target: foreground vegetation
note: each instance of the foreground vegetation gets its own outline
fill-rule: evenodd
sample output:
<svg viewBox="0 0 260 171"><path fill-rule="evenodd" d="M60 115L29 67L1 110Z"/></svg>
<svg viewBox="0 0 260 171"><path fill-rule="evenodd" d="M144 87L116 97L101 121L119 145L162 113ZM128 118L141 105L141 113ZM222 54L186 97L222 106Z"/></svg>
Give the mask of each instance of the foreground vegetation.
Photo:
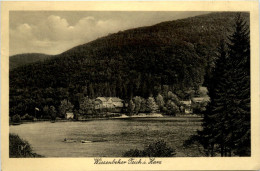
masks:
<svg viewBox="0 0 260 171"><path fill-rule="evenodd" d="M30 144L26 141L20 138L18 135L14 134L9 134L9 157L12 158L27 158L42 157L42 156L35 153L33 151Z"/></svg>
<svg viewBox="0 0 260 171"><path fill-rule="evenodd" d="M150 144L143 149L145 150L132 149L124 153L123 157L172 157L176 155L175 150L167 145L165 141L161 140L155 142L151 144Z"/></svg>

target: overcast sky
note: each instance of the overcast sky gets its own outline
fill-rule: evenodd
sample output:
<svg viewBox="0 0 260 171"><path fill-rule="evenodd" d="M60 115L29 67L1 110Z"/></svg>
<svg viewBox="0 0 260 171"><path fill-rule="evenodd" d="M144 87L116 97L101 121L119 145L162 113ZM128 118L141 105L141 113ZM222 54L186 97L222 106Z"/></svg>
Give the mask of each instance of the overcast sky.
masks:
<svg viewBox="0 0 260 171"><path fill-rule="evenodd" d="M61 53L73 47L96 39L100 37L108 35L110 33L114 33L128 29L143 26L150 26L165 21L169 21L204 14L209 12L90 12L68 11L64 12L58 11L55 12L51 11L33 11L29 12L19 11L10 11L10 55L25 53L34 53L57 54Z"/></svg>

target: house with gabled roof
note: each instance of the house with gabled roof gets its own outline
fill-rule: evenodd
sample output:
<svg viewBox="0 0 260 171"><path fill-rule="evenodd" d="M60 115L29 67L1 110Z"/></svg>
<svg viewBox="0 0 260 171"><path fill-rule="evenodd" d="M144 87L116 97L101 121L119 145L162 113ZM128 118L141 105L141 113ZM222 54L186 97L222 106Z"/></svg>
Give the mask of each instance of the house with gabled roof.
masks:
<svg viewBox="0 0 260 171"><path fill-rule="evenodd" d="M120 112L124 105L123 104L124 101L121 99L117 97L97 97L95 100L95 109L111 109L111 111L118 112Z"/></svg>

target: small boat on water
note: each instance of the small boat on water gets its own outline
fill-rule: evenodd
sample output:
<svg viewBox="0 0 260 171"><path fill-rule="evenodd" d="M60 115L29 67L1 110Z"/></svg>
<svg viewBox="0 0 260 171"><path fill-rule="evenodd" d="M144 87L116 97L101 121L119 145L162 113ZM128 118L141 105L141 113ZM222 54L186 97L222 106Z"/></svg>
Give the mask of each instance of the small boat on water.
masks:
<svg viewBox="0 0 260 171"><path fill-rule="evenodd" d="M81 143L91 143L93 141L81 140Z"/></svg>
<svg viewBox="0 0 260 171"><path fill-rule="evenodd" d="M65 138L63 142L70 143L76 142L76 140L71 139L67 139Z"/></svg>

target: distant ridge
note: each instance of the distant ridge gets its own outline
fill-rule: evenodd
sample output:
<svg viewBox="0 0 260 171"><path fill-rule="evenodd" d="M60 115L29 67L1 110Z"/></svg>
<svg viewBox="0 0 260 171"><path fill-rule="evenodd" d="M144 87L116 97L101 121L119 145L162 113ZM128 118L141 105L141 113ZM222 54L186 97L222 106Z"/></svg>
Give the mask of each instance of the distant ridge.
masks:
<svg viewBox="0 0 260 171"><path fill-rule="evenodd" d="M23 54L19 54L11 56L10 55L9 62L9 69L11 70L18 67L28 64L40 61L43 61L50 58L54 57L56 55L49 55L38 53L27 53Z"/></svg>

